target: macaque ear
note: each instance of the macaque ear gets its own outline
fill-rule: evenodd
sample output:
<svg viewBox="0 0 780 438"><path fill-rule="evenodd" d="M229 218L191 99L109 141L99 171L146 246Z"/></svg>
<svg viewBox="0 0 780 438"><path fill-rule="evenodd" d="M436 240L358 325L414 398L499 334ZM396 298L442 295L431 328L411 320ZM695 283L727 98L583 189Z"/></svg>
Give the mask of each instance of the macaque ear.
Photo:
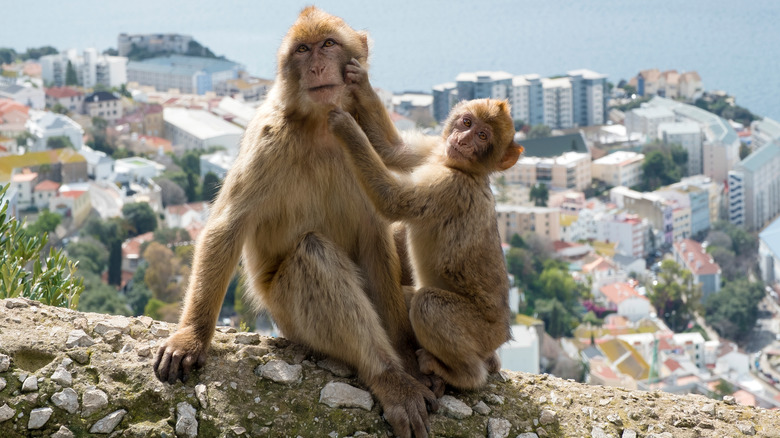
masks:
<svg viewBox="0 0 780 438"><path fill-rule="evenodd" d="M362 52L363 53L367 56L369 52L369 45L370 45L368 32L364 31L357 31L358 36L361 44ZM365 58L363 61L366 62Z"/></svg>
<svg viewBox="0 0 780 438"><path fill-rule="evenodd" d="M523 147L513 142L507 149L504 155L500 161L497 166L499 171L503 171L508 169L514 165L518 160L520 156L523 151Z"/></svg>

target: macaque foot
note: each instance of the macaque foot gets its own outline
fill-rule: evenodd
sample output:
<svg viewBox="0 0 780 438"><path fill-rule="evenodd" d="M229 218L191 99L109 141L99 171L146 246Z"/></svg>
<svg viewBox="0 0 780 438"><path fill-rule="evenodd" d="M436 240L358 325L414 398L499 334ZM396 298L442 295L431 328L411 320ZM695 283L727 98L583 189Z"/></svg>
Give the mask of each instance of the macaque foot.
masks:
<svg viewBox="0 0 780 438"><path fill-rule="evenodd" d="M493 352L491 356L488 357L485 361L487 372L490 374L494 374L499 372L501 368L501 361L496 352Z"/></svg>
<svg viewBox="0 0 780 438"><path fill-rule="evenodd" d="M173 384L180 378L183 383L188 379L189 375L192 370L205 364L208 347L205 342L197 337L191 327L185 327L180 329L164 342L160 347L157 352L153 366L156 377L161 381Z"/></svg>
<svg viewBox="0 0 780 438"><path fill-rule="evenodd" d="M373 379L368 383L382 406L385 419L391 426L396 435L403 438L427 438L430 430L430 425L428 417L428 408L432 411L438 410L438 401L433 392L408 374L397 368L391 368Z"/></svg>

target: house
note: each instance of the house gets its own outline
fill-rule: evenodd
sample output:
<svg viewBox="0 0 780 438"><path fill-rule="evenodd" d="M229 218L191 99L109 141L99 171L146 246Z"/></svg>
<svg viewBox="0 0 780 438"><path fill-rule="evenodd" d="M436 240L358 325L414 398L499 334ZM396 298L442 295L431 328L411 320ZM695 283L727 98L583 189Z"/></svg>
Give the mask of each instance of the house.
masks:
<svg viewBox="0 0 780 438"><path fill-rule="evenodd" d="M592 288L591 292L595 294L599 294L601 289L606 285L627 280L627 276L622 272L614 262L606 257L595 255L586 258L581 268L582 274L592 277Z"/></svg>
<svg viewBox="0 0 780 438"><path fill-rule="evenodd" d="M122 118L123 111L121 103L121 99L111 92L103 91L99 91L90 94L84 97L83 109L83 113L91 118L98 117L106 120L112 125Z"/></svg>
<svg viewBox="0 0 780 438"><path fill-rule="evenodd" d="M20 135L26 131L25 125L29 119L29 107L8 98L0 98L0 136L6 136L10 138L14 138Z"/></svg>
<svg viewBox="0 0 780 438"><path fill-rule="evenodd" d="M558 208L538 207L530 207L502 204L498 204L496 208L498 230L502 242L508 243L514 234L523 235L529 233L533 233L547 238L553 241L560 240L560 228L559 224L560 212Z"/></svg>
<svg viewBox="0 0 780 438"><path fill-rule="evenodd" d="M166 107L163 111L165 138L171 141L175 148L179 148L185 151L196 150L205 150L217 146L222 147L229 151L237 151L243 131L239 126L230 123L215 115L203 110L192 110L184 108Z"/></svg>
<svg viewBox="0 0 780 438"><path fill-rule="evenodd" d="M151 231L126 240L122 244L122 257L121 270L124 272L129 272L133 273L137 270L139 263L142 259L141 247L145 243L152 241L154 238L154 232Z"/></svg>
<svg viewBox="0 0 780 438"><path fill-rule="evenodd" d="M704 90L700 75L695 71L689 71L691 72L686 72L680 75L679 82L679 96L689 101L694 101L702 96Z"/></svg>
<svg viewBox="0 0 780 438"><path fill-rule="evenodd" d="M179 89L181 93L202 95L214 90L214 86L222 82L239 77L239 71L245 70L242 65L223 59L177 55L171 55L147 59L140 61L132 61L127 64L127 80L142 85L154 86L158 91L166 91L170 89Z"/></svg>
<svg viewBox="0 0 780 438"><path fill-rule="evenodd" d="M196 202L192 203L165 207L164 213L166 226L169 228L181 228L185 229L189 232L192 239L196 240L208 218L210 210L208 202Z"/></svg>
<svg viewBox="0 0 780 438"><path fill-rule="evenodd" d="M690 239L684 239L674 243L673 251L676 262L692 273L693 277L693 283L701 286L703 302L708 296L719 291L721 282L721 268L705 250L700 243Z"/></svg>
<svg viewBox="0 0 780 438"><path fill-rule="evenodd" d="M273 84L273 80L270 80L252 77L232 79L226 81L220 82L214 86L214 90L218 96L228 96L246 102L262 102Z"/></svg>
<svg viewBox="0 0 780 438"><path fill-rule="evenodd" d="M75 150L80 150L83 145L83 139L84 131L82 127L67 116L47 111L30 110L30 117L26 125L26 129L33 137L33 144L31 148L28 152L38 152L45 151L48 147L48 142L51 137L67 137L71 144Z"/></svg>
<svg viewBox="0 0 780 438"><path fill-rule="evenodd" d="M36 206L40 208L49 208L50 200L58 195L61 184L50 180L43 180L36 185L33 190L33 194Z"/></svg>
<svg viewBox="0 0 780 438"><path fill-rule="evenodd" d="M223 150L219 150L211 154L204 154L200 156L200 169L201 173L200 177L204 178L206 174L210 172L215 174L223 181L229 169L235 161L236 157L236 153Z"/></svg>
<svg viewBox="0 0 780 438"><path fill-rule="evenodd" d="M109 156L103 151L97 151L85 145L82 148L80 152L82 156L84 156L87 162L87 171L89 178L96 181L105 180L110 178L114 171L114 159Z"/></svg>
<svg viewBox="0 0 780 438"><path fill-rule="evenodd" d="M637 292L630 284L623 282L619 282L602 287L600 290L601 295L603 296L608 308L616 311L618 315L623 316L632 321L637 321L652 314L653 309L648 299Z"/></svg>
<svg viewBox="0 0 780 438"><path fill-rule="evenodd" d="M65 86L61 87L55 87L57 86L45 89L46 101L46 107L53 108L57 103L69 111L74 113L82 111L84 99L84 93L81 91L74 88Z"/></svg>
<svg viewBox="0 0 780 438"><path fill-rule="evenodd" d="M39 173L42 179L50 179L54 181L65 183L82 182L87 181L87 163L83 156L71 148L64 148L60 149L51 149L40 152L34 152L18 155L0 156L0 184L9 182L13 174L20 172L25 168L29 168L31 171Z"/></svg>
<svg viewBox="0 0 780 438"><path fill-rule="evenodd" d="M627 151L618 151L593 161L591 167L592 178L601 180L614 187L621 186L631 187L640 183L643 175L642 166L645 157L644 154Z"/></svg>
<svg viewBox="0 0 780 438"><path fill-rule="evenodd" d="M661 72L657 69L648 69L640 71L636 78L637 80L637 94L640 96L650 96L658 94L658 89Z"/></svg>
<svg viewBox="0 0 780 438"><path fill-rule="evenodd" d="M19 209L24 209L34 207L36 206L34 195L34 188L38 182L38 173L30 171L30 169L25 168L20 172L13 175L11 179L11 184L16 190L18 194L17 203Z"/></svg>
<svg viewBox="0 0 780 438"><path fill-rule="evenodd" d="M0 85L0 98L5 98L13 100L35 110L43 110L45 107L45 93L42 88L39 88L30 83L26 83L23 85Z"/></svg>
<svg viewBox="0 0 780 438"><path fill-rule="evenodd" d="M165 167L159 163L140 157L130 157L128 158L119 159L114 162L114 173L112 177L116 182L125 183L136 182L157 177L165 171Z"/></svg>
<svg viewBox="0 0 780 438"><path fill-rule="evenodd" d="M66 217L71 217L73 221L73 226L76 228L80 227L86 220L92 208L88 182L69 185L63 185L59 188L58 195L49 200L49 210L61 214Z"/></svg>

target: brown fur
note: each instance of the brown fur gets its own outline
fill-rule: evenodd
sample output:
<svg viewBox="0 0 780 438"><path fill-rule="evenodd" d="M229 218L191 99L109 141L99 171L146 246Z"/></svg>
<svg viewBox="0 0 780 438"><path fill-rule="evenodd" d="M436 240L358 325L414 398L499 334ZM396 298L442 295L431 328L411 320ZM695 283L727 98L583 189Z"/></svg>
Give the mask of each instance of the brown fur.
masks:
<svg viewBox="0 0 780 438"><path fill-rule="evenodd" d="M367 59L367 35L352 30L340 19L311 7L304 9L279 48L279 72L272 90L245 132L238 158L227 176L195 252L194 263L179 328L158 351L154 366L159 379L173 383L179 378L185 379L193 367L204 363L227 285L242 252L248 283L268 309L285 337L351 364L375 394L396 434L403 437L427 437L428 422L426 404L436 408L435 396L404 369L419 373L414 351L416 347L400 283L400 268L388 222L379 216L362 191L337 140L327 129L327 112L335 106L354 111L344 80L344 67L351 58ZM317 92L313 89L324 84L329 86Z"/></svg>
<svg viewBox="0 0 780 438"><path fill-rule="evenodd" d="M514 129L507 102L492 100L478 100L461 103L452 110L442 138L422 138L422 144L398 146L382 140L382 126L372 126L363 118L361 124L367 136L350 115L340 110L332 110L329 123L332 131L343 140L363 185L380 212L392 220L403 221L408 231L409 251L418 289L411 298L410 317L415 334L423 349L418 351L421 371L439 376L457 388L472 389L484 385L488 373L501 367L495 350L510 337L507 275L496 224L495 204L489 185L489 174L512 166L523 149L513 142ZM389 172L372 148L372 144L381 155L405 164L418 161L427 153L427 160L398 178ZM362 72L353 74L358 105L372 91ZM465 159L455 159L449 153L454 141L459 143L459 148L468 152ZM469 117L469 124L473 124L475 134L465 133L457 125L463 117ZM415 146L417 151L407 162L398 157ZM473 138L486 132L486 142L479 143ZM368 134L376 141L370 144Z"/></svg>

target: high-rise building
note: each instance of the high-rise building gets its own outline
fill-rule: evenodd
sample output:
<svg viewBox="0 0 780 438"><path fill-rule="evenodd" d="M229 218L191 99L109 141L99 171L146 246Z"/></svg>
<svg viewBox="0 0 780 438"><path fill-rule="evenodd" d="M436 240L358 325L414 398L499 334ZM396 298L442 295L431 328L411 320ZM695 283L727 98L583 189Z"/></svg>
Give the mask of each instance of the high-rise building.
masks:
<svg viewBox="0 0 780 438"><path fill-rule="evenodd" d="M99 54L94 48L88 48L80 55L73 49L57 54L42 56L39 60L42 67L42 77L45 83L57 86L66 86L68 62L70 62L77 76L78 84L86 88L92 88L99 84L110 88L118 87L127 82L127 58L119 56L111 56Z"/></svg>
<svg viewBox="0 0 780 438"><path fill-rule="evenodd" d="M128 80L136 82L142 85L154 86L158 91L167 91L171 89L177 89L184 94L204 94L209 91L213 91L215 84L238 78L239 71L244 69L242 65L229 60L178 55L172 55L148 59L141 61L128 63L127 68Z"/></svg>
<svg viewBox="0 0 780 438"><path fill-rule="evenodd" d="M728 175L728 207L729 221L737 225L743 225L749 230L759 230L776 218L780 213L780 138L762 146L736 165Z"/></svg>
<svg viewBox="0 0 780 438"><path fill-rule="evenodd" d="M607 76L585 69L580 69L567 72L569 78L572 86L573 108L573 120L574 126L586 126L601 125L605 123L606 81Z"/></svg>

